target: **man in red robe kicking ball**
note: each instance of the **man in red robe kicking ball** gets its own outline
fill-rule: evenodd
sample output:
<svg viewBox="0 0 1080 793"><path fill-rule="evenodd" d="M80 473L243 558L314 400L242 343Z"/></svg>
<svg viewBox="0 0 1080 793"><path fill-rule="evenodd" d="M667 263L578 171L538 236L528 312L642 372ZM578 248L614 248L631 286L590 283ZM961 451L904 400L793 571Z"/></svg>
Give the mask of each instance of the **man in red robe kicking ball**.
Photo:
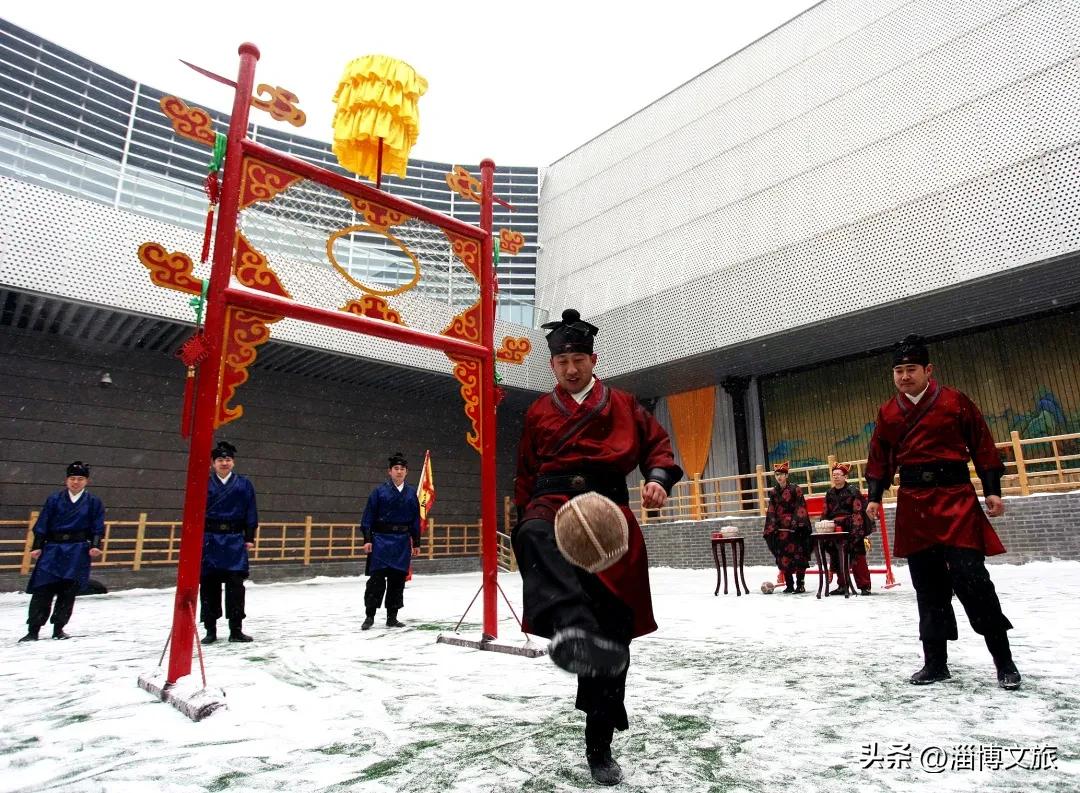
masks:
<svg viewBox="0 0 1080 793"><path fill-rule="evenodd" d="M646 481L641 493L645 508L660 508L683 472L676 464L667 433L631 394L610 388L593 376L593 340L599 329L581 319L577 310L567 309L559 321L545 324L556 388L533 403L526 413L515 479L515 502L520 516L511 538L522 577L525 622L531 632L552 639L549 650L553 663L579 676L576 707L586 713L586 755L593 779L605 785L622 781L621 769L611 756L613 730L626 730L625 685L631 639L655 631L643 535L628 504L627 475L638 467ZM630 529L628 551L618 562L594 575L570 564L557 549L553 523L557 510L572 497L592 490L618 503Z"/></svg>
<svg viewBox="0 0 1080 793"><path fill-rule="evenodd" d="M899 394L880 408L870 446L866 471L869 515L877 515L881 498L899 466L900 482L895 519L895 554L906 558L917 597L925 665L909 681L917 686L948 679L947 641L958 639L956 617L951 603L954 592L963 605L973 630L982 635L993 657L1000 687L1018 689L1022 679L1013 661L1007 633L1013 626L1003 614L995 589L984 563L985 557L1006 551L985 515L996 517L1005 514L1000 488L1004 468L986 422L976 405L963 393L935 382L927 348L922 337L908 336L893 352L893 379ZM968 459L972 460L985 492L986 515L981 508L968 471Z"/></svg>

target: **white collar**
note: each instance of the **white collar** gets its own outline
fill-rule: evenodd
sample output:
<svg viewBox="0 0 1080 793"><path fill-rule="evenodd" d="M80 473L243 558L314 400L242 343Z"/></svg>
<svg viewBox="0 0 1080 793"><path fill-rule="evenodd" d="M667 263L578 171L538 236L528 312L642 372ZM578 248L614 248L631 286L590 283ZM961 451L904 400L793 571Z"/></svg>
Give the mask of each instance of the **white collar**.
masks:
<svg viewBox="0 0 1080 793"><path fill-rule="evenodd" d="M926 393L929 387L929 380L927 386L917 395L913 396L906 394L905 395L912 403L917 405Z"/></svg>
<svg viewBox="0 0 1080 793"><path fill-rule="evenodd" d="M592 377L586 387L579 392L571 395L575 402L580 405L588 397L596 382L595 377Z"/></svg>
<svg viewBox="0 0 1080 793"><path fill-rule="evenodd" d="M77 495L73 495L69 489L67 492L67 494L71 502L71 503L75 503L82 497L85 492L85 488L84 490L79 492Z"/></svg>
<svg viewBox="0 0 1080 793"><path fill-rule="evenodd" d="M228 475L224 478L222 478L215 473L220 483L224 485L228 483L234 473L231 470Z"/></svg>
<svg viewBox="0 0 1080 793"><path fill-rule="evenodd" d="M393 483L391 479L391 484L395 486L395 487L399 493L402 492L405 486L404 480L400 486Z"/></svg>

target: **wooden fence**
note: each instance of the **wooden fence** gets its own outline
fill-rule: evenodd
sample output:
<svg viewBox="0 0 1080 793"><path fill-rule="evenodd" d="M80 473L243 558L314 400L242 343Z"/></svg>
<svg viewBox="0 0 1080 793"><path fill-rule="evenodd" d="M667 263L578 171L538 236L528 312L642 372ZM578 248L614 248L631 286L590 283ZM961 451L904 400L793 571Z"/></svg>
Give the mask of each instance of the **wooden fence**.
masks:
<svg viewBox="0 0 1080 793"><path fill-rule="evenodd" d="M697 520L740 515L764 515L767 508L768 491L773 484L771 476L761 465L752 474L704 479L693 477L676 484L663 510L644 510L640 501L640 485L630 490L631 504L641 523ZM1027 495L1080 489L1080 433L1027 439L1022 439L1014 430L1010 441L997 444L1007 468L1002 482L1004 495ZM836 458L830 456L828 464L802 468L792 468L788 480L800 486L806 495L823 494L831 487L831 467ZM848 478L865 491L865 460L851 461L852 470ZM896 479L883 500L887 502L895 500ZM971 467L971 475L977 490L981 493L981 485Z"/></svg>
<svg viewBox="0 0 1080 793"><path fill-rule="evenodd" d="M260 524L254 548L249 554L252 564L269 563L289 563L307 566L314 562L357 560L364 558L362 531L356 523L317 523L308 515L301 523L269 522ZM182 525L180 521L151 521L146 513L141 513L137 520L107 520L102 557L94 562L95 569L103 567L138 570L144 567L175 565L178 561ZM456 524L432 522L422 536L420 558L432 559L480 556L480 523ZM0 571L18 571L26 575L31 568L32 529L39 515L35 510L26 520L0 521ZM505 570L515 569L507 535L499 533L498 559Z"/></svg>

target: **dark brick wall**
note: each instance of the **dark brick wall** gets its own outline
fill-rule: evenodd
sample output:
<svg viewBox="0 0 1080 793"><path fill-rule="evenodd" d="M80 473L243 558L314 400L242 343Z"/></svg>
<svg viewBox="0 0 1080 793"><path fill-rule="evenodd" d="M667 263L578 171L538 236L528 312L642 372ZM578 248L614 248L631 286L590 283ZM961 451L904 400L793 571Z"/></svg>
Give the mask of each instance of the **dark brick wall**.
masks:
<svg viewBox="0 0 1080 793"><path fill-rule="evenodd" d="M295 564L252 564L250 581L261 584L273 582L305 580L318 576L338 577L363 576L364 560L313 563L307 566ZM147 568L137 571L102 568L92 571L92 578L104 584L111 591L138 588L170 588L176 585L176 567L170 566ZM479 572L481 568L479 557L450 557L439 559L418 559L414 561L413 567L415 575L426 575L471 572ZM13 572L0 573L0 592L23 591L29 577ZM477 587L481 583L478 576Z"/></svg>
<svg viewBox="0 0 1080 793"><path fill-rule="evenodd" d="M1023 563L1028 561L1061 559L1080 560L1080 536L1076 533L1077 517L1080 513L1080 492L1005 499L1007 514L992 521L1008 552L988 559L992 563ZM688 521L662 524L648 524L643 527L651 567L704 568L713 567L711 532L724 524L741 527L746 554L745 565L772 565L773 561L761 535L764 517L739 517L697 522ZM868 560L872 566L884 565L880 540L875 534L872 538L873 547ZM887 504L886 513L891 526L894 507Z"/></svg>
<svg viewBox="0 0 1080 793"><path fill-rule="evenodd" d="M0 327L0 519L24 519L61 485L66 464L77 458L93 465L91 489L103 499L110 519L136 519L139 512L147 512L153 521L180 517L187 453L178 429L185 369L169 354L100 345ZM252 479L258 492L260 516L264 521L300 521L309 513L318 521L358 521L368 492L385 477L387 454L401 450L411 462L410 481L416 484L425 448L431 448L438 495L435 518L439 522L475 522L479 516L479 457L464 441L469 428L456 382L449 377L424 393L386 391L252 369L250 381L239 389L238 398L246 413L218 434L238 446L237 470ZM514 456L524 410L536 395L511 391L499 409L498 485L500 523L502 496L511 493ZM98 381L107 370L115 385L102 389Z"/></svg>

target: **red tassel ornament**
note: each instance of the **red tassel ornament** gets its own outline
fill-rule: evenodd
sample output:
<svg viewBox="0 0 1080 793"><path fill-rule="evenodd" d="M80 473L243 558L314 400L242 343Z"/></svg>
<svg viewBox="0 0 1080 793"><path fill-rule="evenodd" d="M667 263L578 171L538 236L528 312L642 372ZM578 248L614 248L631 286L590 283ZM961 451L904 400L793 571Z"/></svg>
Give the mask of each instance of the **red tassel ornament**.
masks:
<svg viewBox="0 0 1080 793"><path fill-rule="evenodd" d="M184 392L183 405L180 431L181 437L186 439L190 437L191 433L193 414L194 396L195 370L195 366L188 366Z"/></svg>

